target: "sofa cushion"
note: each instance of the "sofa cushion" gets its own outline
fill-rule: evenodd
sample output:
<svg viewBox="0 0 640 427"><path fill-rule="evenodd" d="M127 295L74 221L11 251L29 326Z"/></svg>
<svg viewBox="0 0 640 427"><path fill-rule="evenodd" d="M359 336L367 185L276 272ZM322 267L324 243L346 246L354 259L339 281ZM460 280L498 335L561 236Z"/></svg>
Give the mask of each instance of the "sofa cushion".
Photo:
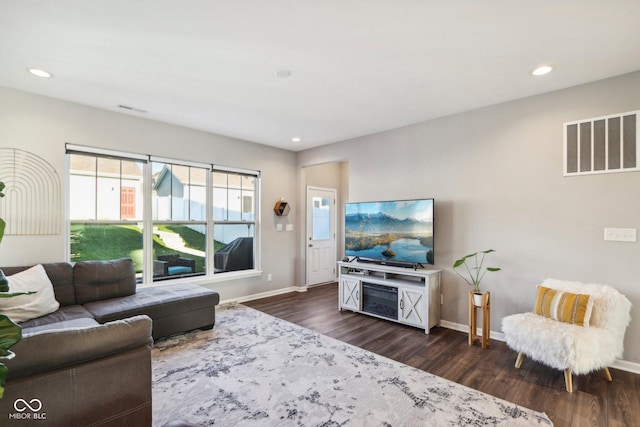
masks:
<svg viewBox="0 0 640 427"><path fill-rule="evenodd" d="M85 317L83 318L78 318L38 325L27 328L23 327L22 333L24 337L42 332L43 331L50 331L89 327L101 324L92 317Z"/></svg>
<svg viewBox="0 0 640 427"><path fill-rule="evenodd" d="M75 290L73 284L73 265L67 262L59 262L57 263L46 263L42 264L51 282L52 282L55 295L55 299L59 302L61 306L76 305L75 294ZM12 275L30 268L33 266L21 266L19 267L2 267L2 269L6 275Z"/></svg>
<svg viewBox="0 0 640 427"><path fill-rule="evenodd" d="M152 346L151 334L152 322L147 316L136 316L130 318L93 326L60 330L45 330L26 336L11 349L19 356L5 362L9 370L7 379L14 379L76 364L112 355L142 346Z"/></svg>
<svg viewBox="0 0 640 427"><path fill-rule="evenodd" d="M74 280L76 299L78 304L84 304L90 302L131 295L135 293L136 289L136 279L133 261L129 258L122 258L122 259L107 261L87 261L77 262L74 266Z"/></svg>
<svg viewBox="0 0 640 427"><path fill-rule="evenodd" d="M144 314L155 320L175 316L179 314L202 309L210 309L213 320L215 306L219 301L219 293L195 284L175 284L164 286L141 288L133 295L88 303L84 306L100 323L135 315Z"/></svg>
<svg viewBox="0 0 640 427"><path fill-rule="evenodd" d="M15 322L21 322L40 317L53 312L59 308L60 304L55 298L53 286L45 270L41 264L39 264L29 269L17 273L8 277L10 292L24 292L35 291L35 294L21 295L10 298L0 298L0 313L9 317Z"/></svg>
<svg viewBox="0 0 640 427"><path fill-rule="evenodd" d="M580 326L589 326L589 321L593 307L593 298L586 294L576 294L549 288L542 286L538 286L536 300L533 313L549 318L572 324L576 324Z"/></svg>
<svg viewBox="0 0 640 427"><path fill-rule="evenodd" d="M93 320L93 315L80 305L69 306L61 307L53 313L34 319L20 323L20 326L25 330L31 328L78 319L89 319Z"/></svg>

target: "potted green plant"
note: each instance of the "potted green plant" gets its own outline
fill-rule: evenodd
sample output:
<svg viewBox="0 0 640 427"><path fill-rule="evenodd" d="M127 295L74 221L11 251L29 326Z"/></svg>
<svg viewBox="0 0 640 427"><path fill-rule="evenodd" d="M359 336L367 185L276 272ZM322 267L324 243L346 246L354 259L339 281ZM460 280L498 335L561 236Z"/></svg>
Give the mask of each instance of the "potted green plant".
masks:
<svg viewBox="0 0 640 427"><path fill-rule="evenodd" d="M22 336L22 332L21 327L14 322L6 315L0 314L0 360L10 360L16 355L8 349L21 340ZM20 295L32 294L36 292L25 292L9 293L9 281L0 269L0 298L8 298ZM0 398L3 397L5 381L8 369L4 363L0 362ZM0 217L0 243L3 239L6 224L4 220ZM0 181L0 198L4 197L3 191L5 187L4 183Z"/></svg>
<svg viewBox="0 0 640 427"><path fill-rule="evenodd" d="M487 271L492 272L500 271L502 268L492 267L484 267L484 263L486 255L495 251L492 249L473 253L460 258L453 263L453 270L468 283L467 284L474 288L474 304L477 306L481 306L482 293L480 289L480 284ZM464 266L466 270L467 276L462 275L457 269L457 268Z"/></svg>

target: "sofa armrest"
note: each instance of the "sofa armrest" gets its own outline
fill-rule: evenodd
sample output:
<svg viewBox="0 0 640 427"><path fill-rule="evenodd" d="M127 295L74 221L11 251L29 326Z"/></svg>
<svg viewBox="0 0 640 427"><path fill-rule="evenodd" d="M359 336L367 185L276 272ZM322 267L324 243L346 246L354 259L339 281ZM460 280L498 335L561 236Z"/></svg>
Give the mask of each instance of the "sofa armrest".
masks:
<svg viewBox="0 0 640 427"><path fill-rule="evenodd" d="M25 335L12 349L16 355L14 359L4 362L9 369L7 379L10 380L109 356L114 354L144 346L153 346L152 331L152 321L148 316L140 315L128 318L90 327L68 329L48 330Z"/></svg>

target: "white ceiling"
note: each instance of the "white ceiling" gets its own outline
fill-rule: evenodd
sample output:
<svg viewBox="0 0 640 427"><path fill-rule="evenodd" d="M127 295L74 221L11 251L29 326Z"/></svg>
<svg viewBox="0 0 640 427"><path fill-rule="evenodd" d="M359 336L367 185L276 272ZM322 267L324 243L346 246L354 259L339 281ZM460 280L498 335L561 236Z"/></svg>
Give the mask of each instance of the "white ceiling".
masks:
<svg viewBox="0 0 640 427"><path fill-rule="evenodd" d="M99 0L0 0L0 85L110 110L184 126L295 151L399 127L442 116L640 70L640 0L547 0L525 1L501 0L268 0ZM556 70L544 77L531 77L530 70L541 64L552 64ZM39 67L54 74L54 79L39 79L25 72L28 67ZM118 104L148 111L144 113L123 110ZM287 79L277 76L277 70L291 70ZM293 135L302 138L302 142L291 142Z"/></svg>

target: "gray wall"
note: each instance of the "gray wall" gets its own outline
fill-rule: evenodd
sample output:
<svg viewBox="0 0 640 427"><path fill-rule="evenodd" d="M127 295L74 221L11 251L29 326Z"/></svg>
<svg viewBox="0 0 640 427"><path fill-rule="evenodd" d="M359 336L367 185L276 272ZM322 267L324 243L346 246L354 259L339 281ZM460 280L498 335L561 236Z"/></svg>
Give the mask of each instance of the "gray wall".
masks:
<svg viewBox="0 0 640 427"><path fill-rule="evenodd" d="M57 170L65 193L65 143L70 143L200 162L258 170L262 171L262 197L261 201L262 237L262 276L218 283L210 286L220 292L223 300L294 286L294 261L296 241L293 233L275 232L273 206L280 196L295 200L297 190L295 156L292 152L113 112L102 110L0 87L0 147L17 148L28 151L45 159ZM67 256L65 232L58 235L42 236L6 236L0 246L0 266L24 265L65 260ZM268 283L266 275L273 274L273 280Z"/></svg>
<svg viewBox="0 0 640 427"><path fill-rule="evenodd" d="M604 227L640 228L640 173L635 172L564 178L562 174L563 122L618 113L640 109L640 71L619 77L438 119L395 130L304 151L298 154L299 167L344 159L349 161L349 201L362 201L434 197L436 201L436 267L443 269L442 284L444 299L442 319L461 324L467 324L467 294L470 288L450 270L454 260L467 253L492 248L498 251L490 257L490 265L502 267L503 271L486 275L483 288L492 292L491 329L499 332L501 318L508 314L532 310L536 285L547 277L609 283L626 295L633 304L631 325L626 335L624 360L640 363L640 341L631 339L640 335L640 244L603 241Z"/></svg>
<svg viewBox="0 0 640 427"><path fill-rule="evenodd" d="M262 170L263 276L214 284L224 300L303 284L304 266L301 236L304 229L303 188L306 184L302 167L337 161L342 162L342 175L348 172L348 189L341 191L346 201L353 201L431 197L436 198L436 267L443 269L443 319L465 325L467 318L466 295L469 288L449 269L455 258L486 247L498 250L490 261L504 270L487 277L483 287L492 292L492 328L499 331L499 321L505 315L531 309L537 283L548 277L611 283L633 302L632 326L627 331L625 360L640 363L640 342L629 339L640 334L639 311L640 243L603 242L603 227L640 228L640 172L564 178L562 174L562 122L640 109L640 72L624 76L426 122L409 127L305 151L297 154L230 138L92 108L0 87L0 147L13 147L29 151L50 162L64 181L64 142ZM65 234L49 236L6 236L0 247L0 265L22 265L66 259ZM288 220L295 222L294 233L277 232L272 207L282 195L293 204ZM272 283L265 280L268 273L274 274Z"/></svg>

